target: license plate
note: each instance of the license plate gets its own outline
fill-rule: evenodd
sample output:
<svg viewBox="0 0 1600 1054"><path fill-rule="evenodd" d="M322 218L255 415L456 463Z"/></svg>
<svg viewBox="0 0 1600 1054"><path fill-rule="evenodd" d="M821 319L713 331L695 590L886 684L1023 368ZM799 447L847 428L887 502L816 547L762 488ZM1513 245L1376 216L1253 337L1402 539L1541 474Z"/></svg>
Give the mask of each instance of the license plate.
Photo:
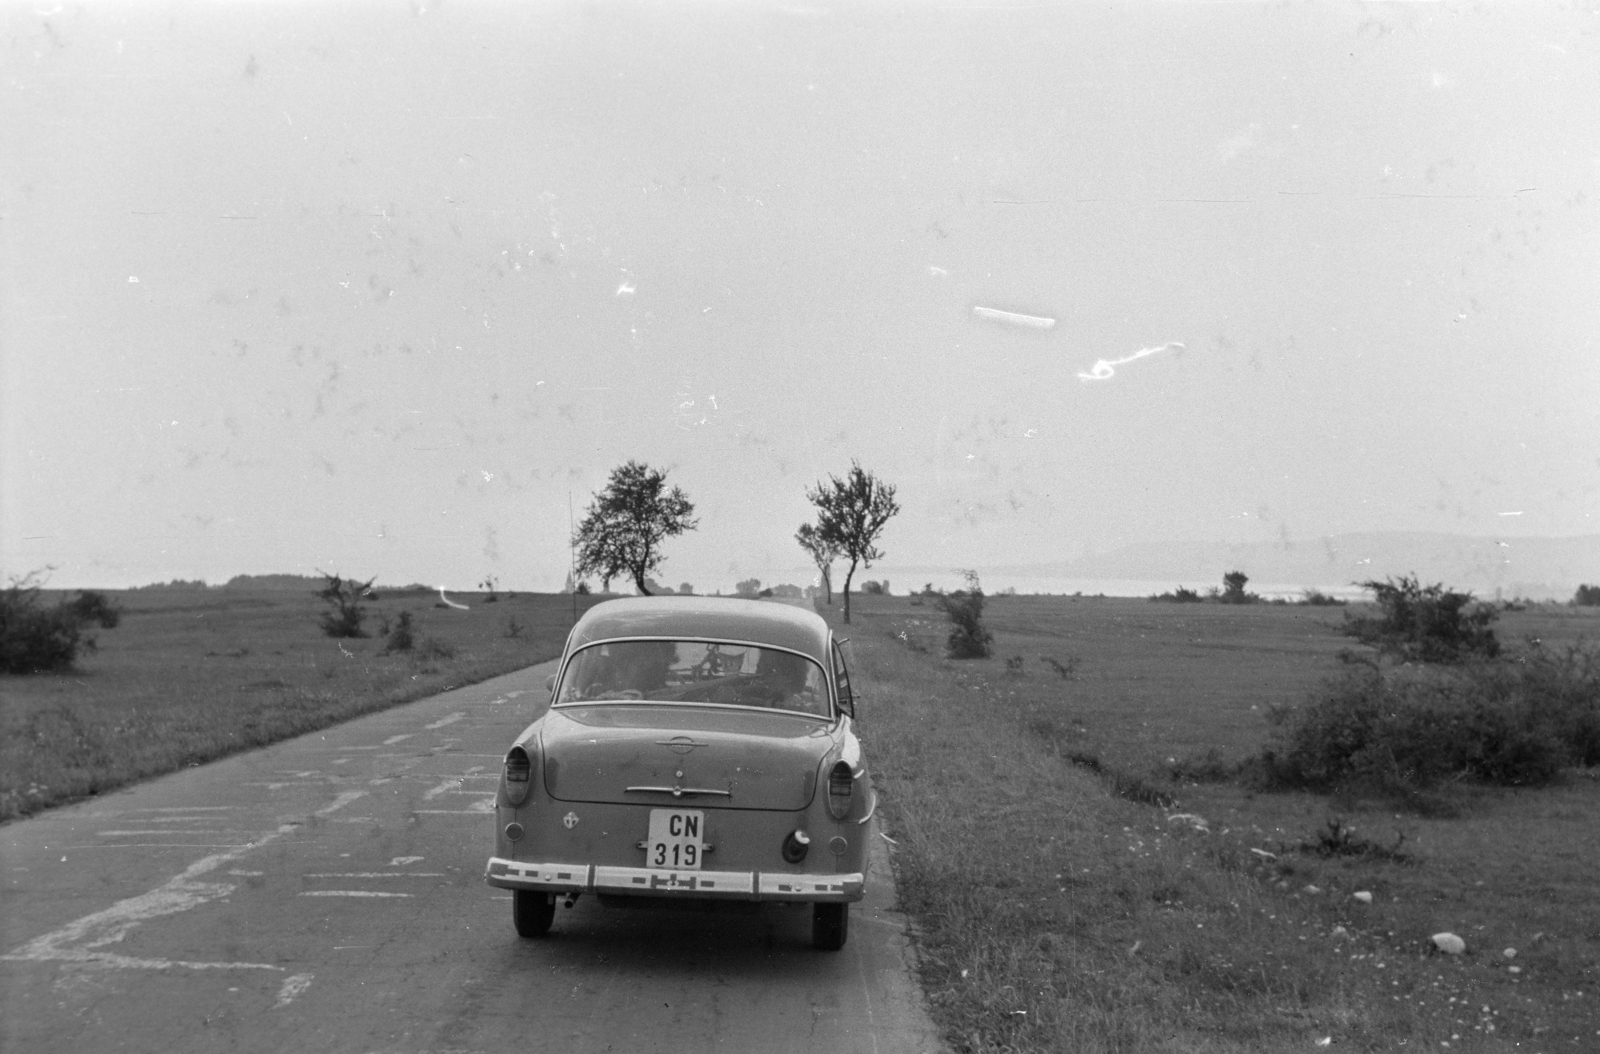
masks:
<svg viewBox="0 0 1600 1054"><path fill-rule="evenodd" d="M700 870L703 852L704 812L697 810L652 809L650 815L646 861L646 867L682 870Z"/></svg>

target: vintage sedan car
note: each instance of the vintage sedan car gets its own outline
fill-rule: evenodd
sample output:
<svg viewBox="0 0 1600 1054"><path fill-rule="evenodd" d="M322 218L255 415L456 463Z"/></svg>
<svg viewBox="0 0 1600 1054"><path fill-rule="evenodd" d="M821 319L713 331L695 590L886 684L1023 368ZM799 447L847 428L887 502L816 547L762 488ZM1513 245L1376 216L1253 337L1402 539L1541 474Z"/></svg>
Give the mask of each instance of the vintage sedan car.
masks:
<svg viewBox="0 0 1600 1054"><path fill-rule="evenodd" d="M522 732L506 754L496 802L496 849L485 870L488 884L513 891L513 921L523 938L547 934L558 902L593 892L607 906L701 906L768 901L811 904L813 945L835 951L847 941L849 904L863 897L875 800L854 726L854 705L843 655L826 622L813 612L778 602L664 595L607 601L586 612L569 634L546 714Z"/></svg>

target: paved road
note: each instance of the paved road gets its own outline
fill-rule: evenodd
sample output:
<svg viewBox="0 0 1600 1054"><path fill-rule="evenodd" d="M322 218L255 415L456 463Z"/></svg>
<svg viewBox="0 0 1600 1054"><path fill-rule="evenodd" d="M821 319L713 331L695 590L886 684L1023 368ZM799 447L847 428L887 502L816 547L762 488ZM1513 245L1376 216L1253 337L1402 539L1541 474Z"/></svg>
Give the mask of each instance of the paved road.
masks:
<svg viewBox="0 0 1600 1054"><path fill-rule="evenodd" d="M524 942L512 930L510 897L480 879L491 846L492 802L502 749L543 708L546 664L0 829L0 1049L7 1052L246 1051L458 1052L528 1050L662 1052L931 1052L940 1048L909 973L904 919L893 911L892 877L878 840L866 901L853 907L850 942L842 953L819 953L809 947L809 911L770 906L749 917L606 910L589 898L559 913L550 939Z"/></svg>

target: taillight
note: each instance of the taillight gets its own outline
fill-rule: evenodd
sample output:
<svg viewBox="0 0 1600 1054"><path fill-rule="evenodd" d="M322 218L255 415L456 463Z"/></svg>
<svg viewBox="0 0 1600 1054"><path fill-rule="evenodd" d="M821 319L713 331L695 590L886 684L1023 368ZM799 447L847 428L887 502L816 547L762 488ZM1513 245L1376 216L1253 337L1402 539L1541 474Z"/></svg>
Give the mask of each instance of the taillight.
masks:
<svg viewBox="0 0 1600 1054"><path fill-rule="evenodd" d="M531 760L525 749L520 746L514 746L506 755L503 775L506 799L510 805L518 806L527 798L530 788Z"/></svg>
<svg viewBox="0 0 1600 1054"><path fill-rule="evenodd" d="M828 805L830 813L837 819L843 819L850 811L854 786L854 778L850 766L845 761L839 761L831 769L828 780Z"/></svg>

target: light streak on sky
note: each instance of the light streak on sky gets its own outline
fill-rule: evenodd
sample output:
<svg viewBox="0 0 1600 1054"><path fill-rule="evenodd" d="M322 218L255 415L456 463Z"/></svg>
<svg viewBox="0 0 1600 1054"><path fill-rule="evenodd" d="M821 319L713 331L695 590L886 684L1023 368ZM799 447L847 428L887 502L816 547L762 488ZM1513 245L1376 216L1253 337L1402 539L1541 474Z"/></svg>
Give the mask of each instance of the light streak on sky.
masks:
<svg viewBox="0 0 1600 1054"><path fill-rule="evenodd" d="M1051 329L1055 325L1056 319L1028 315L979 306L974 306L973 313L979 317L990 320L1044 330Z"/></svg>
<svg viewBox="0 0 1600 1054"><path fill-rule="evenodd" d="M1169 342L1159 346L1141 349L1130 355L1116 360L1099 359L1088 372L1079 372L1078 377L1083 381L1105 380L1114 376L1116 366L1124 365L1141 358L1171 349L1184 349L1185 345L1179 342Z"/></svg>

